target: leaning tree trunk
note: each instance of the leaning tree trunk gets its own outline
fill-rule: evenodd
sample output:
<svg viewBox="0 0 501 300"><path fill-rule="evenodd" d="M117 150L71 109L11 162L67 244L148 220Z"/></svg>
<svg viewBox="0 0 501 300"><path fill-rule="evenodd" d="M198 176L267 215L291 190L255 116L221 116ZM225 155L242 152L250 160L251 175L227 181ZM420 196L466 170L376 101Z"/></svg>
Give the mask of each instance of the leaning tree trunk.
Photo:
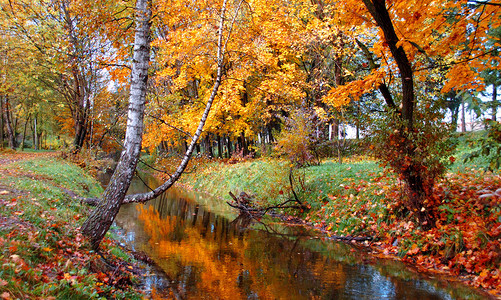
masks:
<svg viewBox="0 0 501 300"><path fill-rule="evenodd" d="M209 114L213 102L217 94L222 78L226 44L223 45L223 29L224 25L227 0L224 0L221 10L220 21L218 31L217 54L217 73L215 82L208 100L203 114L199 122L199 124L190 144L189 145L181 162L178 166L174 174L164 183L155 189L149 192L141 194L129 195L125 198L124 203L139 202L145 202L157 197L171 187L180 177L186 168L197 143ZM238 5L237 10L230 26L230 31L238 13L243 0L241 0ZM226 42L229 40L230 32L226 38Z"/></svg>
<svg viewBox="0 0 501 300"><path fill-rule="evenodd" d="M149 58L150 54L150 38L151 0L137 0L136 5L136 27L132 73L129 101L128 117L126 134L124 146L119 162L113 175L103 195L103 199L97 207L83 224L81 229L83 234L89 238L92 248L97 250L101 241L113 222L119 210L134 174L141 148L142 139L144 110L147 87Z"/></svg>
<svg viewBox="0 0 501 300"><path fill-rule="evenodd" d="M227 0L224 0L221 11L220 22L218 30L217 67L217 76L209 99L196 131L186 151L182 161L172 176L164 183L152 191L143 194L129 195L124 199L126 191L129 185L137 163L141 143L142 125L142 121L144 106L144 94L142 101L142 106L134 107L129 106L129 116L128 123L135 123L130 120L134 117L141 119L141 132L138 127L127 126L125 149L122 153L122 156L115 172L103 196L103 200L98 205L91 215L85 222L82 227L82 232L89 237L91 244L94 249L98 249L100 242L111 225L118 211L121 204L133 202L145 202L155 198L164 192L174 184L180 177L186 168L198 140L201 134L222 79L225 48L223 45L223 26ZM136 6L142 14L138 14L138 25L137 25L134 61L139 63L141 60L146 64L141 64L143 67L144 77L147 73L149 46L149 40L145 38L142 34L149 33L149 19L151 15L149 8L150 0L138 0ZM125 150L131 147L127 142L129 131L135 131L139 138L135 152ZM134 72L138 70L140 65L133 64L133 78L131 86L131 92L130 101L132 101L135 95L132 88L137 83L134 79ZM142 88L146 89L146 82L144 79ZM136 58L136 54L142 53L141 57ZM138 44L138 40L142 40L143 44ZM243 1L241 0L238 6L238 10ZM235 21L236 13L233 21Z"/></svg>
<svg viewBox="0 0 501 300"><path fill-rule="evenodd" d="M398 45L399 39L396 33L384 0L363 0L367 9L383 32L384 38L396 63L400 73L402 96L402 106L401 111L398 111L402 125L398 132L399 138L403 141L399 144L400 152L406 154L403 156L413 158L415 155L415 141L408 135L413 131L414 121L415 97L412 66L403 47ZM426 182L422 170L417 162L411 160L410 165L399 172L403 179L406 185L406 192L408 199L406 205L410 210L416 212L421 223L431 225L432 212L428 210L420 210L424 205L427 192L433 184L432 182ZM391 107L395 108L392 100L386 103Z"/></svg>

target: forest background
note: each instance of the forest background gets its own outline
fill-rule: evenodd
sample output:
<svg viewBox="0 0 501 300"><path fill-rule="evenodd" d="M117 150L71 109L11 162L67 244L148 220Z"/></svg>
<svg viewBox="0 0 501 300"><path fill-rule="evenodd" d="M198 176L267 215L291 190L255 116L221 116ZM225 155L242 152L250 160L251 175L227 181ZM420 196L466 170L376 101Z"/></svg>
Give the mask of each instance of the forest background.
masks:
<svg viewBox="0 0 501 300"><path fill-rule="evenodd" d="M466 129L465 110L472 111L483 120L484 135L477 135L481 150L469 152L469 157L486 156L485 168L495 172L501 163L500 124L497 120L500 58L500 2L491 1L282 1L229 1L224 25L226 54L223 63L222 81L195 152L197 156L234 163L247 158L276 156L288 159L286 178L297 178L299 187L305 167L320 164L323 158L334 157L340 163L347 154L368 155L395 172L393 181L401 185L398 206L388 214L414 222L424 232L447 229L440 227L444 206L439 183L453 161L460 115L462 131ZM134 5L127 1L60 1L1 1L1 69L0 95L2 107L0 134L2 147L61 149L101 156L121 152L125 127L133 43ZM214 86L218 62L217 47L221 1L152 1L151 49L143 149L155 159L175 161L186 151ZM499 247L500 224L498 202L474 203L481 205L482 227L487 240L466 250L459 242L424 251L440 254L459 269L477 275L477 284L500 285L499 254L488 249ZM480 270L468 269L456 254L482 248L487 249ZM485 188L484 198L499 200L495 184L482 182L476 192ZM344 132L347 125L356 129L355 138L347 139ZM414 243L403 248L412 255L418 255L418 244ZM295 190L291 179L289 189L276 192L290 194Z"/></svg>

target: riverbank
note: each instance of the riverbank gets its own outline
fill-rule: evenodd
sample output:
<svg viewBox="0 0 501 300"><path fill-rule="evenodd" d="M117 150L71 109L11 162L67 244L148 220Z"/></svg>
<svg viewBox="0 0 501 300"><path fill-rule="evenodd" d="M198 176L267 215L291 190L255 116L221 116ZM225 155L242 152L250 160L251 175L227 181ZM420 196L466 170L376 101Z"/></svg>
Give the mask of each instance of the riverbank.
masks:
<svg viewBox="0 0 501 300"><path fill-rule="evenodd" d="M102 243L102 255L93 252L80 233L78 228L84 220L90 208L80 203L77 197L98 197L103 191L98 182L79 167L60 158L57 152L17 152L9 151L0 153L0 263L0 299L94 299L98 298L133 299L142 299L143 295L138 290L139 278L143 272L131 254L119 247L109 234Z"/></svg>
<svg viewBox="0 0 501 300"><path fill-rule="evenodd" d="M370 236L374 240L363 243L374 256L397 259L412 264L421 272L434 273L459 279L465 283L486 291L494 297L501 297L501 271L499 267L501 256L501 215L500 196L488 194L501 186L501 177L474 167L456 168L437 184L434 196L440 201L437 213L436 227L426 232L412 221L412 217L405 213L400 195L401 187L393 174L379 167L376 162L364 158L339 165L333 161L326 161L321 164L294 172L293 188L288 178L289 166L286 162L270 159L244 161L237 164L227 164L221 161L196 162L196 172L190 172L183 175L181 183L200 191L208 192L230 202L229 190L235 194L243 191L253 195L257 204L264 206L275 205L293 197L292 188L301 200L311 208L307 211L282 211L301 218L310 224L333 235L352 236Z"/></svg>

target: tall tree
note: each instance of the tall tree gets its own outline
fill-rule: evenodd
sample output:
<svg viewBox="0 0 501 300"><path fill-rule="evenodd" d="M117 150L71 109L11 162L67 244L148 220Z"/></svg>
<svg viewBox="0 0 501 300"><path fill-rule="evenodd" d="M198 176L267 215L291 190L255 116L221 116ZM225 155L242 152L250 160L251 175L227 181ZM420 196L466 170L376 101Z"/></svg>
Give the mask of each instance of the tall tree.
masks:
<svg viewBox="0 0 501 300"><path fill-rule="evenodd" d="M45 85L46 89L51 89L60 94L61 104L72 123L70 128L73 135L73 146L77 151L83 146L89 131L90 123L90 111L97 95L105 85L102 79L102 67L98 63L99 56L109 52L110 42L101 28L95 24L103 24L105 17L111 18L112 13L108 4L111 0L90 1L70 0L61 0L46 2L34 0L14 0L8 1L0 0L0 12L2 16L2 28L18 41L17 48L22 49L27 58L36 58L36 62L30 68L25 68L24 72L30 72L32 77Z"/></svg>
<svg viewBox="0 0 501 300"><path fill-rule="evenodd" d="M433 213L436 203L430 199L435 179L443 173L446 149L439 144L443 141L441 125L436 120L440 118L432 111L436 106L438 90L425 90L430 82L443 84L441 92L484 89L484 85L479 75L481 71L493 66L497 68L499 59L485 46L486 34L490 28L500 27L500 12L496 5L488 2L445 1L406 1L365 0L361 1L347 1L338 7L349 18L345 18L345 25L364 29L357 42L367 59L371 70L370 74L332 90L324 100L334 106L345 99L357 99L365 93L373 89L379 89L387 107L386 117L388 121L379 127L381 147L376 147L376 155L381 158L399 174L406 187L406 207L425 226L433 225ZM446 80L442 83L439 77L445 73ZM374 32L380 40L374 40ZM398 74L398 82L393 74Z"/></svg>
<svg viewBox="0 0 501 300"><path fill-rule="evenodd" d="M104 194L103 199L82 226L82 231L89 239L93 248L98 249L100 243L116 216L122 203L135 202L145 202L158 196L172 186L180 177L186 168L206 121L222 80L225 50L225 46L230 36L229 31L226 41L223 40L223 31L224 27L227 1L223 1L219 17L220 21L217 30L217 67L216 76L212 90L201 119L183 158L176 171L167 181L153 191L143 194L134 195L124 198L135 170L141 149L143 126L144 105L146 97L146 87L147 83L150 42L151 0L137 0L136 5L136 20L137 20L134 51L134 62L132 68L132 77L127 129L126 134L126 139L119 163Z"/></svg>
<svg viewBox="0 0 501 300"><path fill-rule="evenodd" d="M9 102L9 96L6 94L2 94L4 95L0 95L1 109L1 110L3 114L3 119L7 130L8 140L8 145L10 148L15 150L17 146L16 140L16 136L11 118L11 106Z"/></svg>
<svg viewBox="0 0 501 300"><path fill-rule="evenodd" d="M136 0L136 29L134 45L134 55L132 68L127 127L124 146L119 162L107 187L103 195L103 200L83 224L81 229L83 234L88 237L93 248L97 249L104 236L113 222L128 189L136 168L141 148L143 129L144 108L145 104L147 88L150 53L150 33L151 11L151 0Z"/></svg>

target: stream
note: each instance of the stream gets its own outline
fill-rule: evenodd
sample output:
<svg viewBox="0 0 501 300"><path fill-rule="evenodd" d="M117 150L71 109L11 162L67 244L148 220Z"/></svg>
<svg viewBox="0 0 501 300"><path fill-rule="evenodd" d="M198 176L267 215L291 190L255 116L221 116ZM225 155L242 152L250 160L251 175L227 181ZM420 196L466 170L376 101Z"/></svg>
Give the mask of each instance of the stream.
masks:
<svg viewBox="0 0 501 300"><path fill-rule="evenodd" d="M413 271L401 262L373 258L364 251L345 243L333 241L318 233L301 226L284 226L269 218L251 224L237 217L237 212L223 201L200 193L190 192L174 187L160 197L145 204L129 204L122 207L116 221L121 239L129 248L146 253L160 267L144 280L145 288L152 297L191 299L486 299L482 294L461 284L424 276ZM146 185L135 178L128 193L147 192ZM154 178L148 178L146 184L151 187L158 185Z"/></svg>

